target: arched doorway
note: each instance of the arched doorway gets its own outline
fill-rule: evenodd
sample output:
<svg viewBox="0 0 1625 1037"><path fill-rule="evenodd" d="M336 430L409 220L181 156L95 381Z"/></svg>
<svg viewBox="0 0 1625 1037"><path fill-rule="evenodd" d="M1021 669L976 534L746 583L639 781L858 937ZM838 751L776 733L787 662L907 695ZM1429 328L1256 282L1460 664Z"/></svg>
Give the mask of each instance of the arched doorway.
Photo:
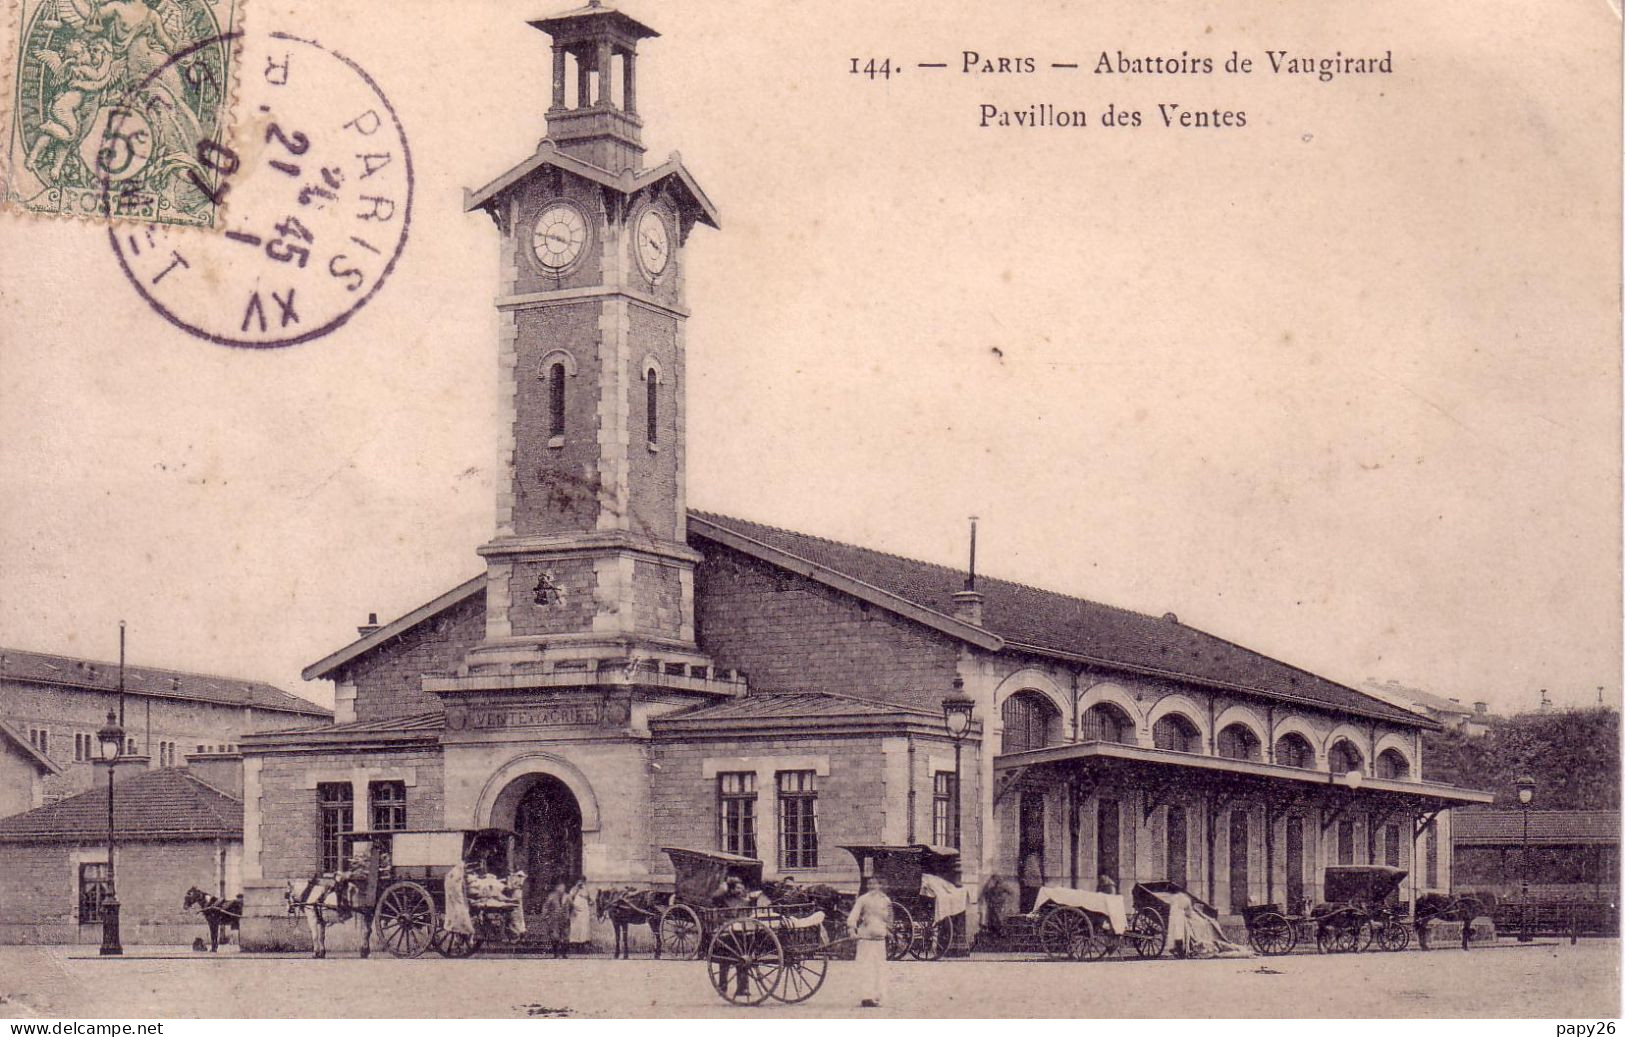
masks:
<svg viewBox="0 0 1625 1037"><path fill-rule="evenodd" d="M555 884L562 882L568 886L582 875L582 812L575 795L563 781L551 774L529 774L515 780L499 796L492 812L491 824L509 827L517 834L518 866L526 872L525 904L527 915L536 913Z"/></svg>

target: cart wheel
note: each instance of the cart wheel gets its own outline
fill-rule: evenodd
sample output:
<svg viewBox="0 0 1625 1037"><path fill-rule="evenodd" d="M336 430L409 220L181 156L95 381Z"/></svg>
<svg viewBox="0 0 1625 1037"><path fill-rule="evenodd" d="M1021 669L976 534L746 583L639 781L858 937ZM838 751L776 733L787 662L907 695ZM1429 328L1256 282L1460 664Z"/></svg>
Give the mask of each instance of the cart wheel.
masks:
<svg viewBox="0 0 1625 1037"><path fill-rule="evenodd" d="M1084 960L1089 957L1088 948L1094 937L1094 926L1087 914L1078 908L1060 907L1046 913L1039 927L1039 939L1045 953L1052 960Z"/></svg>
<svg viewBox="0 0 1625 1037"><path fill-rule="evenodd" d="M788 1004L800 1003L812 997L821 987L827 974L828 962L821 953L808 956L794 955L786 961L777 988L772 995L775 999Z"/></svg>
<svg viewBox="0 0 1625 1037"><path fill-rule="evenodd" d="M436 932L432 945L433 949L445 958L467 958L474 954L481 942L473 936L448 930L442 929Z"/></svg>
<svg viewBox="0 0 1625 1037"><path fill-rule="evenodd" d="M687 905L677 904L666 907L661 916L658 928L658 946L661 956L679 960L692 960L700 957L702 949L701 942L702 932L700 920L696 912Z"/></svg>
<svg viewBox="0 0 1625 1037"><path fill-rule="evenodd" d="M920 960L937 961L944 957L952 944L955 932L953 918L948 918L936 922L926 927L918 936L914 952Z"/></svg>
<svg viewBox="0 0 1625 1037"><path fill-rule="evenodd" d="M1317 932L1317 947L1321 953L1346 953L1358 950L1359 944L1358 927L1334 924L1320 926Z"/></svg>
<svg viewBox="0 0 1625 1037"><path fill-rule="evenodd" d="M1405 950L1408 945L1410 938L1409 926L1395 920L1388 920L1379 928L1377 936L1380 947L1385 951L1396 952Z"/></svg>
<svg viewBox="0 0 1625 1037"><path fill-rule="evenodd" d="M758 1005L776 992L783 977L785 958L782 946L772 930L753 918L744 918L727 923L714 935L707 953L707 973L714 990L725 1000L735 1004Z"/></svg>
<svg viewBox="0 0 1625 1037"><path fill-rule="evenodd" d="M1296 931L1292 924L1280 913L1266 911L1255 915L1248 931L1249 944L1260 954L1271 956L1289 954L1296 944Z"/></svg>
<svg viewBox="0 0 1625 1037"><path fill-rule="evenodd" d="M431 896L423 886L412 882L401 882L390 886L381 897L375 910L374 926L378 943L395 957L417 957L429 949L438 924L437 910Z"/></svg>
<svg viewBox="0 0 1625 1037"><path fill-rule="evenodd" d="M1376 927L1374 923L1368 921L1364 921L1358 924L1356 932L1357 944L1354 949L1358 952L1366 952L1376 940Z"/></svg>
<svg viewBox="0 0 1625 1037"><path fill-rule="evenodd" d="M1137 955L1142 958L1156 958L1161 956L1166 948L1167 928L1162 916L1159 912L1149 908L1139 908L1130 920L1127 937L1132 944Z"/></svg>
<svg viewBox="0 0 1625 1037"><path fill-rule="evenodd" d="M890 932L886 941L887 960L901 960L909 954L917 939L912 915L902 904L894 902L892 906L893 918Z"/></svg>

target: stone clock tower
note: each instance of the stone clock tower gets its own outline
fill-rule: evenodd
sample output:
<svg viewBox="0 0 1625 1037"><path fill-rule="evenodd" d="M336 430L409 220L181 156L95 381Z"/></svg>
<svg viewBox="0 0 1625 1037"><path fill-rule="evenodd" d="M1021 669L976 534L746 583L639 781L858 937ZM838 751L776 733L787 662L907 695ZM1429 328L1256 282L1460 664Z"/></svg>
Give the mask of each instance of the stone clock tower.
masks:
<svg viewBox="0 0 1625 1037"><path fill-rule="evenodd" d="M716 669L694 642L693 569L700 556L687 545L684 476L684 245L696 225L718 226L718 214L676 156L645 169L637 104L637 44L658 34L635 19L596 0L584 8L529 23L552 38L551 97L546 136L528 159L466 198L466 209L488 212L500 232L499 341L501 463L494 538L478 550L487 562L485 638L452 674L423 678L446 705L447 824L511 824L487 789L458 791L453 769L465 769L469 785L496 769L515 742L568 744L576 755L595 742L594 753L637 751L651 715L746 690L738 675ZM560 753L582 783L592 784L581 761ZM643 775L642 759L620 759L618 769Z"/></svg>

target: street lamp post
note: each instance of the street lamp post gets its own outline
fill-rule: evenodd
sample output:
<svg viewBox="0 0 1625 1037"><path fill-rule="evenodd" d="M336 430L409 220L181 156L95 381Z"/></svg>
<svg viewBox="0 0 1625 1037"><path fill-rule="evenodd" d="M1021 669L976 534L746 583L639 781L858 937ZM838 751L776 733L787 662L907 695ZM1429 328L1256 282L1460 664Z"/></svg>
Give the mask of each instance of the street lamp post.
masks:
<svg viewBox="0 0 1625 1037"><path fill-rule="evenodd" d="M1523 815L1522 861L1521 868L1521 930L1518 938L1520 942L1530 942L1532 938L1530 931L1529 890L1529 809L1533 799L1537 781L1530 775L1526 774L1516 782L1517 795Z"/></svg>
<svg viewBox="0 0 1625 1037"><path fill-rule="evenodd" d="M111 709L107 715L107 724L97 732L101 756L108 769L107 860L108 894L100 903L103 925L102 955L122 955L119 926L119 903L116 896L114 809L114 773L117 762L123 751L125 734Z"/></svg>
<svg viewBox="0 0 1625 1037"><path fill-rule="evenodd" d="M953 682L953 691L943 699L942 704L946 725L954 744L954 784L952 808L951 841L954 848L961 848L962 821L961 774L961 745L969 731L975 707L975 700L964 692L964 681L956 676Z"/></svg>

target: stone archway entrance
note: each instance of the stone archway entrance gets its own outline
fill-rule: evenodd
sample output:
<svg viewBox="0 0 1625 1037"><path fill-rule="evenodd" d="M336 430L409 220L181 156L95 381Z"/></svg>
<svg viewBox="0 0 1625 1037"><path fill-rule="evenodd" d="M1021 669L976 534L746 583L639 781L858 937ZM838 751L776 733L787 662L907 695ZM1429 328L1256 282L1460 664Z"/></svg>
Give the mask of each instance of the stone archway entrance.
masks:
<svg viewBox="0 0 1625 1037"><path fill-rule="evenodd" d="M525 906L527 915L537 914L546 897L556 883L571 884L582 875L582 809L573 792L562 780L550 774L534 773L521 776L504 788L493 805L491 821L492 826L511 828L517 835L517 865L526 872Z"/></svg>

